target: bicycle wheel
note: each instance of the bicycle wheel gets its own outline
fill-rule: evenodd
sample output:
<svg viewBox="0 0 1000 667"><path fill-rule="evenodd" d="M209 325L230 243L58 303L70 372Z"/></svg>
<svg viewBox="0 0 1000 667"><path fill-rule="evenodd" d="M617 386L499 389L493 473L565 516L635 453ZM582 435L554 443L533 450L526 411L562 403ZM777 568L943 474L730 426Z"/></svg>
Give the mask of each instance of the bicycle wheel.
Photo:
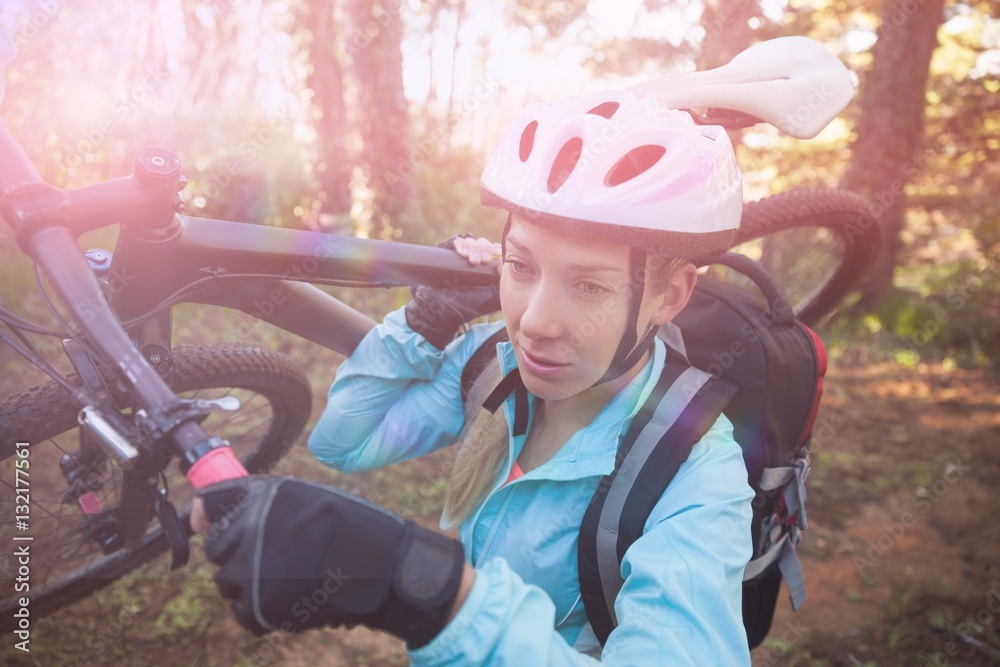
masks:
<svg viewBox="0 0 1000 667"><path fill-rule="evenodd" d="M823 321L864 278L875 257L880 239L880 229L869 211L869 202L857 194L836 190L799 190L771 196L745 206L740 229L733 250L759 262L787 293L797 318L811 326ZM734 279L728 272L723 279Z"/></svg>
<svg viewBox="0 0 1000 667"><path fill-rule="evenodd" d="M14 455L16 441L29 442L30 518L27 532L21 532L15 524L15 468L12 460L2 464L0 475L0 542L9 545L30 545L30 618L36 620L103 587L166 550L168 545L159 524L154 520L139 547L105 555L94 536L102 529L96 522L107 522L108 511L118 506L122 478L118 467L100 459L86 471L86 485L99 499L102 511L88 515L81 511L60 466L60 458L81 449L77 421L79 406L60 385L53 383L13 396L0 404L0 462ZM230 395L240 400L241 406L236 412L213 411L203 424L207 433L227 439L246 467L253 472L263 471L280 458L302 431L311 410L311 392L304 376L285 356L266 349L246 346L215 345L211 346L180 346L174 350L174 371L169 380L175 392L182 397L211 399ZM17 589L18 560L10 555L14 548L6 549L0 572L0 634L13 630L18 597L29 594ZM193 492L173 463L164 472L171 500L179 508L188 506ZM32 536L32 542L13 541L15 534Z"/></svg>

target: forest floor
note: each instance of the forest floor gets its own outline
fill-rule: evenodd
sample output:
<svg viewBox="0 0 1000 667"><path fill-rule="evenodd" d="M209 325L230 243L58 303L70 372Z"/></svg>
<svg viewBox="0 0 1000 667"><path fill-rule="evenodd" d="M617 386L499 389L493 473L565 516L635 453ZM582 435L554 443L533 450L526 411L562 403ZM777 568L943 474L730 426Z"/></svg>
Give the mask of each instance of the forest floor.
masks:
<svg viewBox="0 0 1000 667"><path fill-rule="evenodd" d="M907 367L891 362L863 361L856 352L841 355L831 367L813 443L813 469L808 484L808 527L799 549L808 587L809 601L795 614L782 594L769 638L753 653L754 665L824 666L1000 665L1000 381L983 370L936 364ZM14 649L14 637L3 637L0 665L183 665L187 667L271 665L296 666L407 665L401 641L363 629L314 631L297 636L253 637L239 627L216 590L197 538L189 565L171 573L164 557L89 598L31 625L30 655ZM433 527L437 525L449 460L446 452L378 472L341 476L314 462L301 440L275 471L336 484ZM329 352L302 351L293 343L279 344L309 368L315 394L314 418L320 413L338 356ZM0 397L18 389L9 353L0 350Z"/></svg>

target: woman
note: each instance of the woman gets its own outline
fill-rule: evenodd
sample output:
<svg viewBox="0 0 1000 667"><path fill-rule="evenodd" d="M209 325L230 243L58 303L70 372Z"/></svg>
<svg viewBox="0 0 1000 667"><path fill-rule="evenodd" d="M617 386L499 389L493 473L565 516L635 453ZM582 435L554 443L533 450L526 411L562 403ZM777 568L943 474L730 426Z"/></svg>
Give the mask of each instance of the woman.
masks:
<svg viewBox="0 0 1000 667"><path fill-rule="evenodd" d="M742 571L750 557L751 487L729 420L720 416L678 472L622 561L623 586L616 601L617 626L601 652L581 602L575 553L580 522L600 479L612 471L619 440L658 379L667 349L653 334L684 307L697 279L692 257L727 249L740 221L740 177L727 136L719 127L698 127L688 115L627 93L607 92L527 107L502 134L482 176L483 203L507 209L499 299L504 322L477 326L452 341L461 323L496 307L482 291L418 289L412 302L371 331L337 372L326 409L310 438L310 449L323 463L344 471L366 470L405 460L462 440L442 524L458 526L460 543L430 532L332 490L287 480L263 483L233 520L235 527L209 543L209 555L225 564L219 585L234 598L241 619L254 630L362 623L406 638L414 665L506 664L527 659L529 664L708 665L750 664L741 610ZM497 344L497 362L481 374L463 407L461 373L475 350L500 327L509 339ZM303 566L331 601L301 623L290 621L302 586L290 583ZM454 247L474 264L489 259L494 249L482 240L455 239ZM245 482L202 494L213 513L250 483Z"/></svg>

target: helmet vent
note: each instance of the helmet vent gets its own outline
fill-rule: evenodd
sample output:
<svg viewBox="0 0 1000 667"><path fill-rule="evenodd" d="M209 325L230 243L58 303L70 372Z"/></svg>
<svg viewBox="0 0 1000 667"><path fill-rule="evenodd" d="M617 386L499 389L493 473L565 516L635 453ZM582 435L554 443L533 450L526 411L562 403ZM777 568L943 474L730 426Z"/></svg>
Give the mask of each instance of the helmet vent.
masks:
<svg viewBox="0 0 1000 667"><path fill-rule="evenodd" d="M519 148L519 157L522 162L526 162L530 156L534 144L534 140L538 125L538 121L536 120L528 124L524 129L521 136Z"/></svg>
<svg viewBox="0 0 1000 667"><path fill-rule="evenodd" d="M582 150L582 139L578 137L573 137L564 144L557 155L553 163L548 179L547 187L549 193L555 193L565 182L572 172L580 158Z"/></svg>
<svg viewBox="0 0 1000 667"><path fill-rule="evenodd" d="M601 116L607 119L610 119L620 106L619 102L613 101L608 101L600 104L591 109L587 113Z"/></svg>
<svg viewBox="0 0 1000 667"><path fill-rule="evenodd" d="M662 157L666 151L665 147L661 145L645 145L629 150L609 171L604 180L606 186L613 187L628 181L644 173L654 166Z"/></svg>

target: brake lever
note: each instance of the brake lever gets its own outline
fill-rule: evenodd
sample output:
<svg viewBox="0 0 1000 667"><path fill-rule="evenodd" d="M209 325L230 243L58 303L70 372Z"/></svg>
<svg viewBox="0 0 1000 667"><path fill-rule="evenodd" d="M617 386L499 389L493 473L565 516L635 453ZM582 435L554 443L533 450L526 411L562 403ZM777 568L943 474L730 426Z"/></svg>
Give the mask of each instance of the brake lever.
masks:
<svg viewBox="0 0 1000 667"><path fill-rule="evenodd" d="M237 398L233 396L226 396L215 399L197 399L198 406L210 408L214 407L229 412L237 411L241 406L241 401Z"/></svg>
<svg viewBox="0 0 1000 667"><path fill-rule="evenodd" d="M164 533L171 551L171 570L175 570L187 564L190 554L188 539L191 533L183 528L187 522L182 520L174 505L169 501L159 489L149 486L145 487L151 504Z"/></svg>

